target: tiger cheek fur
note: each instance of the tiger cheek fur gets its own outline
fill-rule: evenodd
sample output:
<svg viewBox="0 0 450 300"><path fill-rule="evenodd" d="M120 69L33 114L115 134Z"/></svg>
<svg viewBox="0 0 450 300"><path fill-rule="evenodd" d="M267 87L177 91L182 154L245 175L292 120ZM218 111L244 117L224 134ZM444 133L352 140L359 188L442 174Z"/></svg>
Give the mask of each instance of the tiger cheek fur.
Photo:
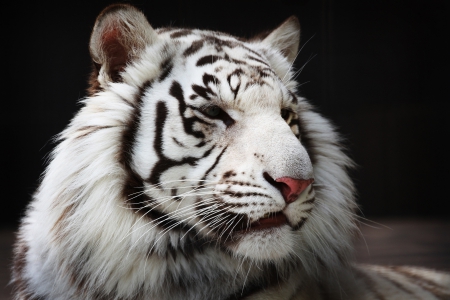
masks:
<svg viewBox="0 0 450 300"><path fill-rule="evenodd" d="M244 41L223 33L193 29L165 28L154 30L140 11L130 5L112 5L98 16L90 41L90 51L94 66L89 89L90 96L82 101L84 105L60 136L49 165L21 224L16 242L12 282L16 300L49 299L65 300L130 299L340 299L343 294L353 299L381 299L379 290L388 291L397 296L405 291L398 276L426 277L428 290L408 286L407 293L449 295L450 279L443 274L436 275L416 270L354 267L349 263L352 236L356 228L354 216L354 188L346 170L354 165L341 149L339 137L330 123L316 112L306 100L296 95L296 85L291 68L297 54L300 33L297 18L291 17L264 38Z"/></svg>

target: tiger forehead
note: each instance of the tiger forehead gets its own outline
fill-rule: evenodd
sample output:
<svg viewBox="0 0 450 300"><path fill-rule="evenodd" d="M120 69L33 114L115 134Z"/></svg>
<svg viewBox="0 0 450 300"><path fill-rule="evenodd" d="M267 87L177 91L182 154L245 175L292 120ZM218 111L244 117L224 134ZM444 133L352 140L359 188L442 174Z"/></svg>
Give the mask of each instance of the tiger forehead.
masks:
<svg viewBox="0 0 450 300"><path fill-rule="evenodd" d="M189 73L193 81L192 85L193 93L190 98L194 99L200 97L209 100L213 99L231 103L235 106L243 106L251 99L254 105L256 101L263 105L277 104L290 98L289 94L283 86L279 77L271 67L264 54L252 48L252 44L246 43L228 35L207 31L181 29L163 32L164 34L180 46L179 54L184 61L185 71Z"/></svg>

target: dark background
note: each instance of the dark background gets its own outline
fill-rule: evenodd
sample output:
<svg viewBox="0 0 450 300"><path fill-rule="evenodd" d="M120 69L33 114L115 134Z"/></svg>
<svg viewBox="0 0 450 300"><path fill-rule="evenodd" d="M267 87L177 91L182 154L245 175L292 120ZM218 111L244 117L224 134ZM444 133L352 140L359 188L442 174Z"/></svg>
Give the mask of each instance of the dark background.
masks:
<svg viewBox="0 0 450 300"><path fill-rule="evenodd" d="M450 183L447 141L450 136L448 84L448 40L450 36L446 25L450 21L447 0L371 1L331 1L210 0L206 1L128 1L143 10L154 28L170 25L213 29L247 37L264 30L274 28L290 15L297 15L302 27L301 44L304 46L296 62L296 68L304 68L298 77L302 94L336 124L345 139L351 156L359 166L352 175L357 185L362 214L368 217L423 217L450 218L448 190ZM98 12L113 1L60 1L53 3L42 1L27 2L15 1L2 6L2 52L3 61L1 115L1 179L2 207L0 211L0 225L15 226L37 184L46 164L45 157L54 146L50 139L65 127L79 107L77 101L84 97L90 68L88 45L91 30Z"/></svg>

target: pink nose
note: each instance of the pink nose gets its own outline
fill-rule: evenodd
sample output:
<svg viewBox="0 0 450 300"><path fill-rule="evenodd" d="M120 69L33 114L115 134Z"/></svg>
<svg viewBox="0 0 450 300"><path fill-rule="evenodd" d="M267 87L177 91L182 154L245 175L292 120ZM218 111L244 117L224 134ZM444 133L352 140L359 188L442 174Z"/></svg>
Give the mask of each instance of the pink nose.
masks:
<svg viewBox="0 0 450 300"><path fill-rule="evenodd" d="M288 177L282 177L277 179L274 181L281 183L279 186L280 191L284 198L286 202L287 203L291 203L295 201L298 197L309 185L313 183L314 179L301 180Z"/></svg>

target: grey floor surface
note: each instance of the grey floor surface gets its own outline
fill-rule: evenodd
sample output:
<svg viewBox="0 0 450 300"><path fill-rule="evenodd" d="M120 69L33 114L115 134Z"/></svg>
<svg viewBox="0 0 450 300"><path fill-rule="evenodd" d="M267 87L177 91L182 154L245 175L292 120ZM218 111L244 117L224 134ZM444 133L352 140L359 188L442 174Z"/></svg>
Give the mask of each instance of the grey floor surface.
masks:
<svg viewBox="0 0 450 300"><path fill-rule="evenodd" d="M363 238L356 240L356 257L359 262L363 263L393 265L411 265L422 266L435 269L450 271L450 220L428 220L406 219L377 219L376 222L370 221L363 221L367 224L361 224L361 230ZM11 263L11 257L12 245L14 238L13 230L9 229L0 229L0 300L5 300L10 299L11 288L7 285L9 280L9 267Z"/></svg>

